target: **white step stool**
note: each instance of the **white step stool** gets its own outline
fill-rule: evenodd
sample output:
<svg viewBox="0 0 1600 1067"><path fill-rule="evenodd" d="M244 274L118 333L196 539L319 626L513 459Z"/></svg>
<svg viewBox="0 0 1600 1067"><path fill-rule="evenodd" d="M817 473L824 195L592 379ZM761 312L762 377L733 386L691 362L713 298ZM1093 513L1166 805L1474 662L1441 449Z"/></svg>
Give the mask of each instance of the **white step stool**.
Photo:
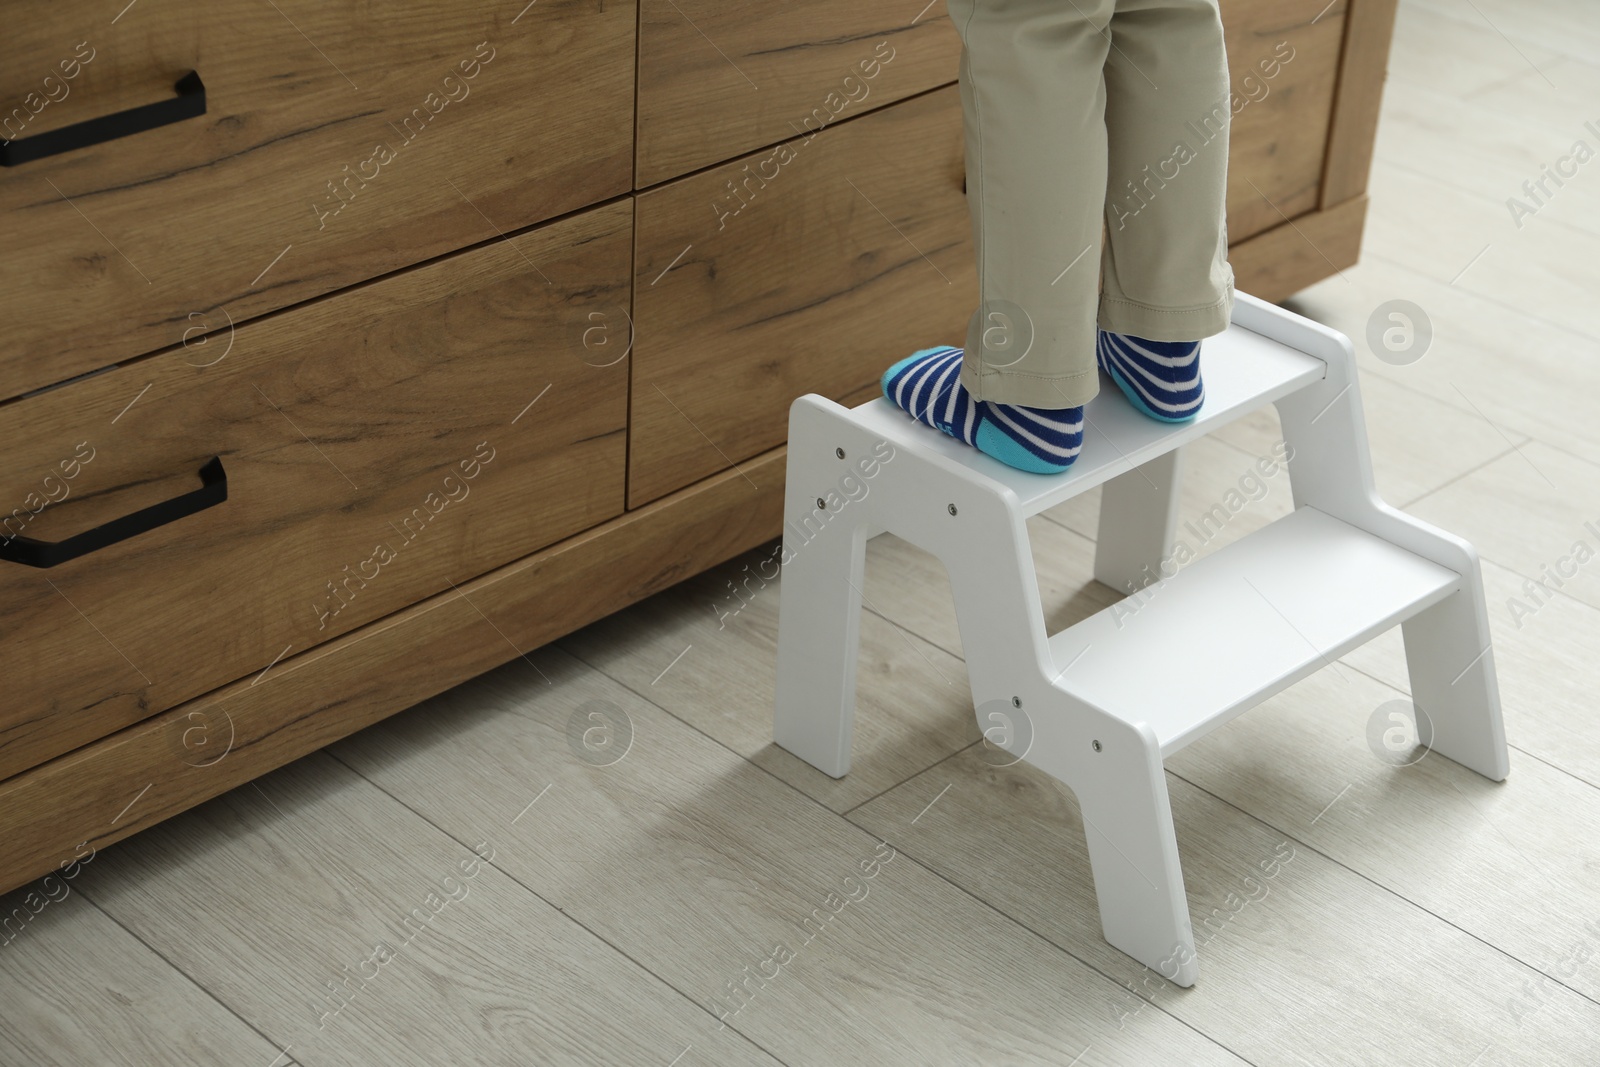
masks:
<svg viewBox="0 0 1600 1067"><path fill-rule="evenodd" d="M1194 984L1197 965L1162 761L1212 729L1401 622L1421 742L1495 781L1507 777L1508 764L1482 579L1472 545L1383 503L1374 488L1352 343L1338 332L1255 298L1237 293L1231 328L1203 344L1206 402L1192 423L1166 426L1139 414L1109 382L1088 406L1084 449L1067 473L1047 477L1014 470L911 419L881 397L851 410L813 394L795 400L790 414L783 564L775 712L775 742L834 778L848 772L866 539L888 531L938 556L949 572L974 705L1021 707L1030 730L1008 732L999 745L1067 784L1079 800L1106 941L1185 987ZM1269 402L1277 405L1287 445L1295 512L1179 570L1132 613L1118 604L1052 636L1046 634L1025 519L1104 482L1094 576L1119 591L1144 586L1171 552L1177 519L1178 447ZM894 454L866 478L855 465L886 441Z"/></svg>

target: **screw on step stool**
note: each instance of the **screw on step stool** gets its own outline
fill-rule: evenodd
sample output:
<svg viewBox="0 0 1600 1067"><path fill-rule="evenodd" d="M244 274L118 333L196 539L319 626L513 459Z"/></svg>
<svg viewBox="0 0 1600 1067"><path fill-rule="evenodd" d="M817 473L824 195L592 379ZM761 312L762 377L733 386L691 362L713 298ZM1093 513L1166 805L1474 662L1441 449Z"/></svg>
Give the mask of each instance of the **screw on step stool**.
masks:
<svg viewBox="0 0 1600 1067"><path fill-rule="evenodd" d="M1021 708L1022 704L1019 696L1013 696L1012 701L1012 706L1015 708Z"/></svg>
<svg viewBox="0 0 1600 1067"><path fill-rule="evenodd" d="M842 448L836 448L835 451L836 457L842 461L845 457L845 452Z"/></svg>
<svg viewBox="0 0 1600 1067"><path fill-rule="evenodd" d="M1102 751L1102 745L1100 741L1096 739L1092 741L1092 747L1095 752L1099 752Z"/></svg>
<svg viewBox="0 0 1600 1067"><path fill-rule="evenodd" d="M826 510L826 503L824 497L818 497L816 502L818 510Z"/></svg>
<svg viewBox="0 0 1600 1067"><path fill-rule="evenodd" d="M953 516L957 515L958 512L955 504L951 503L947 505L948 513Z"/></svg>

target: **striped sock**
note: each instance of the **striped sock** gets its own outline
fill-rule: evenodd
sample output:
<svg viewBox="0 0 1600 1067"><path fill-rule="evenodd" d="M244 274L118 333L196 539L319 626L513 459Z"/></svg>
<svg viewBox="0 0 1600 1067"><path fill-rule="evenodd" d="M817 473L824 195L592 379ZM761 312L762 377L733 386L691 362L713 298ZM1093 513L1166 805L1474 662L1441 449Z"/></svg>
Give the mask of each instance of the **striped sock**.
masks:
<svg viewBox="0 0 1600 1067"><path fill-rule="evenodd" d="M1097 352L1099 367L1112 378L1136 409L1159 421L1177 423L1193 419L1203 403L1204 391L1199 368L1200 342L1171 342L1155 341L1099 330Z"/></svg>
<svg viewBox="0 0 1600 1067"><path fill-rule="evenodd" d="M1041 474L1059 473L1070 467L1081 449L1083 434L1082 407L1048 409L973 400L959 379L964 350L943 346L920 350L892 365L880 380L885 397L919 421L971 446L1014 468Z"/></svg>

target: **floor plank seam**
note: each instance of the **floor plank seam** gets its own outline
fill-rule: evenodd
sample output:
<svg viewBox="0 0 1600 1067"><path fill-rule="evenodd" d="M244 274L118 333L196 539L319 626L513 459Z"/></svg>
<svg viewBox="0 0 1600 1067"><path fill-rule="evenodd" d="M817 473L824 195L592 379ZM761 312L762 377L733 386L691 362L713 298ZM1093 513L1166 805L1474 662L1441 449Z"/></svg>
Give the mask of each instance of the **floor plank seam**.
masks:
<svg viewBox="0 0 1600 1067"><path fill-rule="evenodd" d="M1310 852L1362 879L1386 895L1411 907L1468 937L1508 960L1538 975L1542 975L1586 1001L1600 1008L1600 1001L1567 984L1544 970L1497 945L1370 876L1352 867L1291 833L1231 802L1167 767L1166 773L1238 812L1242 815L1266 828L1303 846Z"/></svg>
<svg viewBox="0 0 1600 1067"><path fill-rule="evenodd" d="M746 763L769 776L780 785L792 791L805 802L815 806L825 813L840 819L877 841L888 844L869 829L842 813L834 810L787 781L695 727L622 680L615 677L569 650L564 651L608 679L711 741ZM896 847L897 853L904 855L924 871L1012 924L1022 931L1068 956L1105 979L1118 989L1124 991L1129 989L1094 964L1015 919L998 907L978 896L918 859L910 853ZM1258 1067L1253 1062L1206 1033L1152 1001L1147 1001L1152 1006L1207 1041L1253 1067ZM969 745L959 751L964 751L973 746ZM907 781L918 776L914 773Z"/></svg>
<svg viewBox="0 0 1600 1067"><path fill-rule="evenodd" d="M1449 478L1445 481L1404 502L1393 504L1399 510L1409 510L1428 498L1457 484L1472 475L1480 472L1492 464L1516 452L1519 446L1512 444L1476 465ZM1533 440L1529 438L1522 443Z"/></svg>
<svg viewBox="0 0 1600 1067"><path fill-rule="evenodd" d="M732 1031L775 1061L788 1067L787 1062L734 1025L725 1023L706 1007L700 1004L687 992L654 971L600 933L569 913L506 869L490 860L481 860L485 864L493 868L565 919L580 928L666 988L671 990L695 1009L728 1030ZM471 851L472 847L460 838L338 756L331 748L320 750L352 773L378 790L391 800L454 842Z"/></svg>
<svg viewBox="0 0 1600 1067"><path fill-rule="evenodd" d="M1236 1057L1243 1063L1256 1067L1253 1062L1194 1024L1174 1014L1151 998L1143 997L1128 984L1124 984L1092 962L1045 934L1033 928L995 904L984 899L919 858L909 850L897 847L897 854L903 855L921 868L1026 933L1077 961L1094 973L1102 977L1120 991L1130 993L1187 1028L1210 1043ZM873 831L851 819L845 817L847 821L873 836ZM1150 974L1158 973L1143 965L1143 971Z"/></svg>
<svg viewBox="0 0 1600 1067"><path fill-rule="evenodd" d="M1566 51L1555 45L1517 35L1503 33L1498 23L1488 23L1486 18L1473 19L1469 16L1463 16L1453 9L1438 6L1425 0L1411 0L1417 6L1463 26L1480 32L1486 40L1495 41L1504 38L1506 42L1515 41L1525 46L1555 54L1559 57L1590 65L1582 55ZM1535 64L1534 72L1543 72Z"/></svg>
<svg viewBox="0 0 1600 1067"><path fill-rule="evenodd" d="M1600 344L1600 335L1592 335L1555 320L1549 319L1480 291L1454 286L1449 282L1418 270L1409 264L1370 250L1363 250L1362 256L1381 262L1446 289L1455 288L1463 296L1486 303L1531 322L1565 333L1591 344Z"/></svg>
<svg viewBox="0 0 1600 1067"><path fill-rule="evenodd" d="M142 938L91 896L84 886L79 885L79 891L88 903L152 954L193 987L202 993L245 1027L265 1041L273 1048L286 1050L288 1046L279 1043L249 1019L226 1003L212 990L198 981L159 949ZM274 1062L279 1067L299 1067L298 1061L291 1058L286 1063L282 1058L285 1052L281 1051Z"/></svg>

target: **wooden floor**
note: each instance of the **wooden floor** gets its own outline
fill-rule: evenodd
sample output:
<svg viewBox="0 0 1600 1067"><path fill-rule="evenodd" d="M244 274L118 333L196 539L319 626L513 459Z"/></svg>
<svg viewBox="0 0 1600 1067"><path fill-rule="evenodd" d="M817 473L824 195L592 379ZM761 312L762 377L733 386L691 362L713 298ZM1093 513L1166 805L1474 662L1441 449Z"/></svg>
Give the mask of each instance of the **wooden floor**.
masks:
<svg viewBox="0 0 1600 1067"><path fill-rule="evenodd" d="M1368 749L1368 720L1407 685L1397 630L1221 729L1169 761L1169 785L1200 956L1200 984L1179 991L1103 942L1073 795L1030 767L995 768L978 740L944 573L931 558L886 536L870 544L854 770L834 782L770 744L777 585L762 586L736 615L729 585L765 569L770 545L93 857L0 953L0 1064L365 1067L369 1065L700 1064L1597 1064L1600 1050L1600 557L1547 593L1534 588L1580 540L1600 550L1600 160L1588 163L1518 227L1505 201L1600 126L1600 19L1591 0L1405 0L1397 23L1362 264L1298 296L1292 306L1357 338L1379 488L1389 500L1472 540L1483 555L1513 766L1497 785L1435 755L1397 770ZM1097 501L1093 493L1032 521L1043 600L1053 630L1110 603L1115 594L1090 579ZM1279 439L1271 410L1191 447L1185 520L1217 503ZM1381 363L1360 342L1376 307L1397 297L1421 306L1433 324L1432 347L1411 365ZM1203 546L1226 543L1290 510L1281 473Z"/></svg>

